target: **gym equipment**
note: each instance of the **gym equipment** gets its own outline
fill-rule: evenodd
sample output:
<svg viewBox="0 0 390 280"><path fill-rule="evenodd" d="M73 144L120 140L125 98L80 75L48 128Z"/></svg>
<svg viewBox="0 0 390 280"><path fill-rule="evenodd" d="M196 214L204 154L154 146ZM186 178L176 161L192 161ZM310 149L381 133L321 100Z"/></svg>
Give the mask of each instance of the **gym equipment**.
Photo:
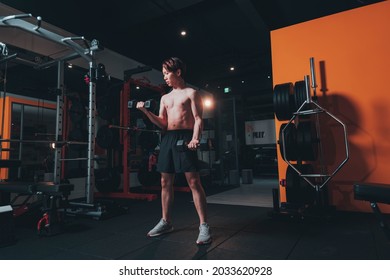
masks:
<svg viewBox="0 0 390 280"><path fill-rule="evenodd" d="M26 198L21 205L15 205L14 216L19 216L27 212L29 208L31 198L35 195L41 197L42 204L43 216L37 223L37 233L40 235L53 235L61 232L64 220L59 210L68 208L68 197L74 189L74 185L67 183L56 184L52 182L40 182L36 183L16 182L0 182L0 195L14 193L18 195L11 201L9 201L11 205L15 202L17 198L24 196Z"/></svg>
<svg viewBox="0 0 390 280"><path fill-rule="evenodd" d="M64 170L64 165L61 161L61 154L64 150L56 144L62 143L69 144L73 141L62 141L63 137L63 123L64 117L68 112L64 111L64 94L64 62L70 60L81 57L87 61L89 67L88 76L88 98L87 121L88 134L86 143L86 156L87 164L86 173L85 202L79 203L72 203L73 209L77 208L88 208L90 214L96 216L103 215L102 207L94 204L95 182L94 174L95 142L95 123L96 111L95 107L97 94L96 89L98 80L102 80L101 70L97 65L95 57L97 51L104 49L97 40L88 41L83 37L64 37L29 22L33 15L29 14L23 14L21 15L0 16L0 27L13 27L21 29L35 36L40 37L69 49L71 53L67 52L64 56L53 59L46 63L40 64L38 68L48 67L56 64L58 65L57 96L56 135L54 141L49 141L56 143L54 158L54 181L57 185L61 180L61 174ZM30 20L24 20L26 17ZM81 41L81 44L75 41Z"/></svg>
<svg viewBox="0 0 390 280"><path fill-rule="evenodd" d="M120 144L119 141L119 134L117 130L113 129L111 125L102 125L98 130L96 137L96 142L101 148L106 149L118 148Z"/></svg>
<svg viewBox="0 0 390 280"><path fill-rule="evenodd" d="M110 125L109 128L115 128L119 129L119 138L120 144L123 148L122 154L123 178L122 180L123 184L123 188L122 192L104 192L95 193L95 197L108 198L140 199L145 199L149 201L157 199L157 194L139 193L130 192L129 172L130 174L129 165L129 157L131 144L130 140L131 134L127 131L136 131L148 133L153 132L151 133L157 135L161 132L157 130L139 129L130 126L130 111L136 107L136 100L130 98L131 86L138 85L152 90L161 95L162 93L161 88L155 87L138 80L134 80L130 78L123 84L123 89L120 98L120 119L118 125Z"/></svg>
<svg viewBox="0 0 390 280"><path fill-rule="evenodd" d="M274 89L273 100L274 111L276 116L278 120L282 121L283 120L288 120L292 117L294 109L294 97L293 95L294 91L294 87L292 83L285 83L283 84L275 85Z"/></svg>
<svg viewBox="0 0 390 280"><path fill-rule="evenodd" d="M115 168L102 168L100 169L95 169L95 183L96 189L100 192L104 193L109 192L114 192L118 190L121 182L121 176L119 171Z"/></svg>
<svg viewBox="0 0 390 280"><path fill-rule="evenodd" d="M211 140L206 138L201 138L199 142L199 147L198 145L199 150L204 151L208 151L210 146L209 144L209 140ZM188 150L188 143L183 140L178 140L176 144L176 148L179 152L183 152L187 150Z"/></svg>
<svg viewBox="0 0 390 280"><path fill-rule="evenodd" d="M97 110L98 116L102 119L110 122L115 115L117 110L116 109L114 105L115 105L112 96L108 95L106 95L102 97L97 101Z"/></svg>
<svg viewBox="0 0 390 280"><path fill-rule="evenodd" d="M76 141L68 140L61 141L49 140L30 140L10 139L0 139L0 143L3 142L25 143L40 144L52 144L56 147L54 148L59 148L65 145L86 145L89 143L85 142ZM0 162L4 162L6 165L9 164L18 164L18 160L6 159L2 160L0 160Z"/></svg>
<svg viewBox="0 0 390 280"><path fill-rule="evenodd" d="M366 201L370 202L370 206L378 221L380 226L384 232L388 240L390 241L390 228L383 215L378 204L376 203L381 203L390 204L390 185L374 183L354 183L354 199L359 200Z"/></svg>
<svg viewBox="0 0 390 280"><path fill-rule="evenodd" d="M294 83L294 112L298 111L300 107L301 107L306 100L306 87L305 82L306 81L302 80Z"/></svg>
<svg viewBox="0 0 390 280"><path fill-rule="evenodd" d="M145 101L144 102L144 107L149 110L152 111L154 111L155 110L157 106L157 102L153 99L149 99ZM133 100L128 101L128 109L136 109L137 104L140 100L133 99Z"/></svg>
<svg viewBox="0 0 390 280"><path fill-rule="evenodd" d="M286 195L288 204L305 205L309 205L314 203L316 199L316 193L315 189L310 186L310 184L301 177L305 175L300 175L297 173L289 166L286 172ZM304 174L312 174L314 170L313 169L312 165L308 164L302 164L301 166L293 165L297 168Z"/></svg>
<svg viewBox="0 0 390 280"><path fill-rule="evenodd" d="M289 109L294 108L292 115L288 122L282 125L279 132L279 141L281 157L288 165L286 176L289 180L286 179L286 192L287 200L297 201L304 205L311 199L312 193L305 187L306 191L295 196L293 192L289 191L289 185L298 186L302 186L302 179L311 187L315 194L314 210L320 210L320 214L326 209L324 203L328 200L322 195L326 192L326 188L322 189L333 176L339 171L349 158L349 153L346 127L344 123L332 114L323 108L311 98L311 88L316 98L316 83L314 67L314 58L310 58L310 68L312 77L310 86L310 78L308 74L304 78L304 86L302 81L295 82L295 97L287 100L292 88L291 83L282 84L277 87L274 94L275 108L275 115L280 121L288 117ZM320 133L320 125L318 115L324 113L342 127L343 131L345 152L345 157L333 171L329 172L324 165ZM320 155L318 173L315 173L303 164L302 161L312 161L317 160L318 155ZM312 116L316 120L315 124L311 123L312 118L306 118ZM302 215L306 209L301 209L298 215ZM298 161L295 165L290 161ZM287 111L282 113L282 108ZM274 210L279 213L279 208ZM290 107L286 106L289 102Z"/></svg>
<svg viewBox="0 0 390 280"><path fill-rule="evenodd" d="M286 128L287 124L282 124L279 131L279 138L278 142L280 150L281 155L284 155L286 160L297 160L298 155L297 157L298 151L296 150L297 142L297 130L295 125L291 125ZM284 149L287 152L283 153ZM283 136L281 135L284 134Z"/></svg>
<svg viewBox="0 0 390 280"><path fill-rule="evenodd" d="M141 146L143 150L145 150L150 151L155 149L159 143L160 141L160 137L161 131L159 130L154 130L135 127L127 127L115 125L109 125L109 128L113 128L135 132L140 132L140 134L136 136L140 146Z"/></svg>
<svg viewBox="0 0 390 280"><path fill-rule="evenodd" d="M346 127L344 123L332 114L323 108L321 106L311 99L310 93L309 76L305 76L306 94L306 99L297 112L295 112L289 121L281 130L281 143L286 143L286 130L288 130L290 126L294 125L295 119L302 115L302 116L324 113L336 121L340 125L342 126L344 134L345 154L345 159L341 161L338 166L334 171L327 174L302 174L287 158L287 152L286 145L283 145L282 153L282 157L286 163L309 183L312 187L318 191L336 174L347 161L349 158L349 154L347 134ZM313 133L311 128L309 129L307 124L301 125L301 132L298 141L298 132L297 135L297 144L299 140L301 148L306 143L311 143L319 141L311 136ZM310 58L311 73L314 75L314 58ZM316 153L315 148L306 155L314 158ZM315 83L315 77L312 77L312 87L314 92L317 86ZM311 181L310 179L315 179L317 178L321 179L321 183ZM298 126L300 126L302 122L298 122ZM310 107L309 109L305 109L305 107Z"/></svg>
<svg viewBox="0 0 390 280"><path fill-rule="evenodd" d="M13 216L13 210L11 206L9 205L3 205L5 206L0 206L0 224L2 225L0 228L0 248L6 246L14 244L16 242L15 235L15 228Z"/></svg>
<svg viewBox="0 0 390 280"><path fill-rule="evenodd" d="M316 129L312 122L308 121L300 121L297 125L293 124L287 126L287 124L282 124L279 133L279 140L278 142L281 154L283 155L283 150L286 149L285 159L289 161L315 161L318 156L318 145L319 141L316 134Z"/></svg>
<svg viewBox="0 0 390 280"><path fill-rule="evenodd" d="M160 134L162 132L159 130L144 129L142 128L125 126L111 125L109 125L109 128L115 128L123 130L135 131L146 132L155 133Z"/></svg>
<svg viewBox="0 0 390 280"><path fill-rule="evenodd" d="M296 141L297 159L305 161L316 161L318 154L318 145L319 141L316 137L316 129L312 122L308 121L301 121L297 124L296 133Z"/></svg>

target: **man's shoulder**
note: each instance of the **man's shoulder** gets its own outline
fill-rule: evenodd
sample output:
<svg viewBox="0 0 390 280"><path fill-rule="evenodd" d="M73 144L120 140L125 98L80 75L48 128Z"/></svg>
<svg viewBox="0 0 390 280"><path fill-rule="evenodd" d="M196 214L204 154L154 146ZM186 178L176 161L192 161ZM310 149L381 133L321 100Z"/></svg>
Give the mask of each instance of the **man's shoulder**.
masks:
<svg viewBox="0 0 390 280"><path fill-rule="evenodd" d="M187 87L186 89L186 93L191 94L196 94L197 92L197 90L191 87Z"/></svg>

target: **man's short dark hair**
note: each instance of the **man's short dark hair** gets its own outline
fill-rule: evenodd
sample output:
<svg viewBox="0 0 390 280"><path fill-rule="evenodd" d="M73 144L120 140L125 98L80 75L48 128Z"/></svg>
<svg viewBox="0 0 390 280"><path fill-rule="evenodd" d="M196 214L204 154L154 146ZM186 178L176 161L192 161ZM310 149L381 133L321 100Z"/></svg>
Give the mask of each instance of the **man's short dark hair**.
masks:
<svg viewBox="0 0 390 280"><path fill-rule="evenodd" d="M181 70L181 77L184 78L186 74L186 64L179 58L175 57L171 57L163 61L162 66L164 68L171 72L174 72L179 69Z"/></svg>

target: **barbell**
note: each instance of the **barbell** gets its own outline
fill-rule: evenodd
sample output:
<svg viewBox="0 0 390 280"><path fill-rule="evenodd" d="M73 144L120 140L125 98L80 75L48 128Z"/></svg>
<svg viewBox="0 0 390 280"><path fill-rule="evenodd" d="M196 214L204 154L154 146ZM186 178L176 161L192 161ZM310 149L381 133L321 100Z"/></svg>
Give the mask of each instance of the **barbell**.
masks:
<svg viewBox="0 0 390 280"><path fill-rule="evenodd" d="M139 128L135 126L132 127L128 126L109 125L108 127L110 128L114 128L123 130L134 131L147 132L156 133L158 134L162 132L159 130L153 130L149 129Z"/></svg>

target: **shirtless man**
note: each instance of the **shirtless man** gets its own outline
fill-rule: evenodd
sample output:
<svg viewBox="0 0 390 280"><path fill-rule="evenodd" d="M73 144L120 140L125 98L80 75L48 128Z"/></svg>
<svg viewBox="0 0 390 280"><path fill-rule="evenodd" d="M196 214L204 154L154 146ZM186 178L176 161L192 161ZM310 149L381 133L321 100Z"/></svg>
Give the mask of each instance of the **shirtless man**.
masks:
<svg viewBox="0 0 390 280"><path fill-rule="evenodd" d="M202 114L203 110L201 97L195 89L186 86L184 78L186 70L185 64L178 58L172 57L162 62L162 71L166 84L174 89L171 92L162 96L160 103L160 108L158 116L147 110L144 106L144 102L138 102L136 107L140 110L156 125L160 127L165 133L161 141L157 169L161 174L161 188L162 218L156 226L148 232L147 236L152 237L173 231L171 219L171 208L174 196L174 191L173 186L175 173L184 173L187 181L192 193L194 204L200 220L199 235L196 242L199 245L211 243L211 237L206 215L206 198L204 190L201 183L198 166L197 150L203 126ZM188 148L186 151L178 151L176 144L178 140L184 140Z"/></svg>

